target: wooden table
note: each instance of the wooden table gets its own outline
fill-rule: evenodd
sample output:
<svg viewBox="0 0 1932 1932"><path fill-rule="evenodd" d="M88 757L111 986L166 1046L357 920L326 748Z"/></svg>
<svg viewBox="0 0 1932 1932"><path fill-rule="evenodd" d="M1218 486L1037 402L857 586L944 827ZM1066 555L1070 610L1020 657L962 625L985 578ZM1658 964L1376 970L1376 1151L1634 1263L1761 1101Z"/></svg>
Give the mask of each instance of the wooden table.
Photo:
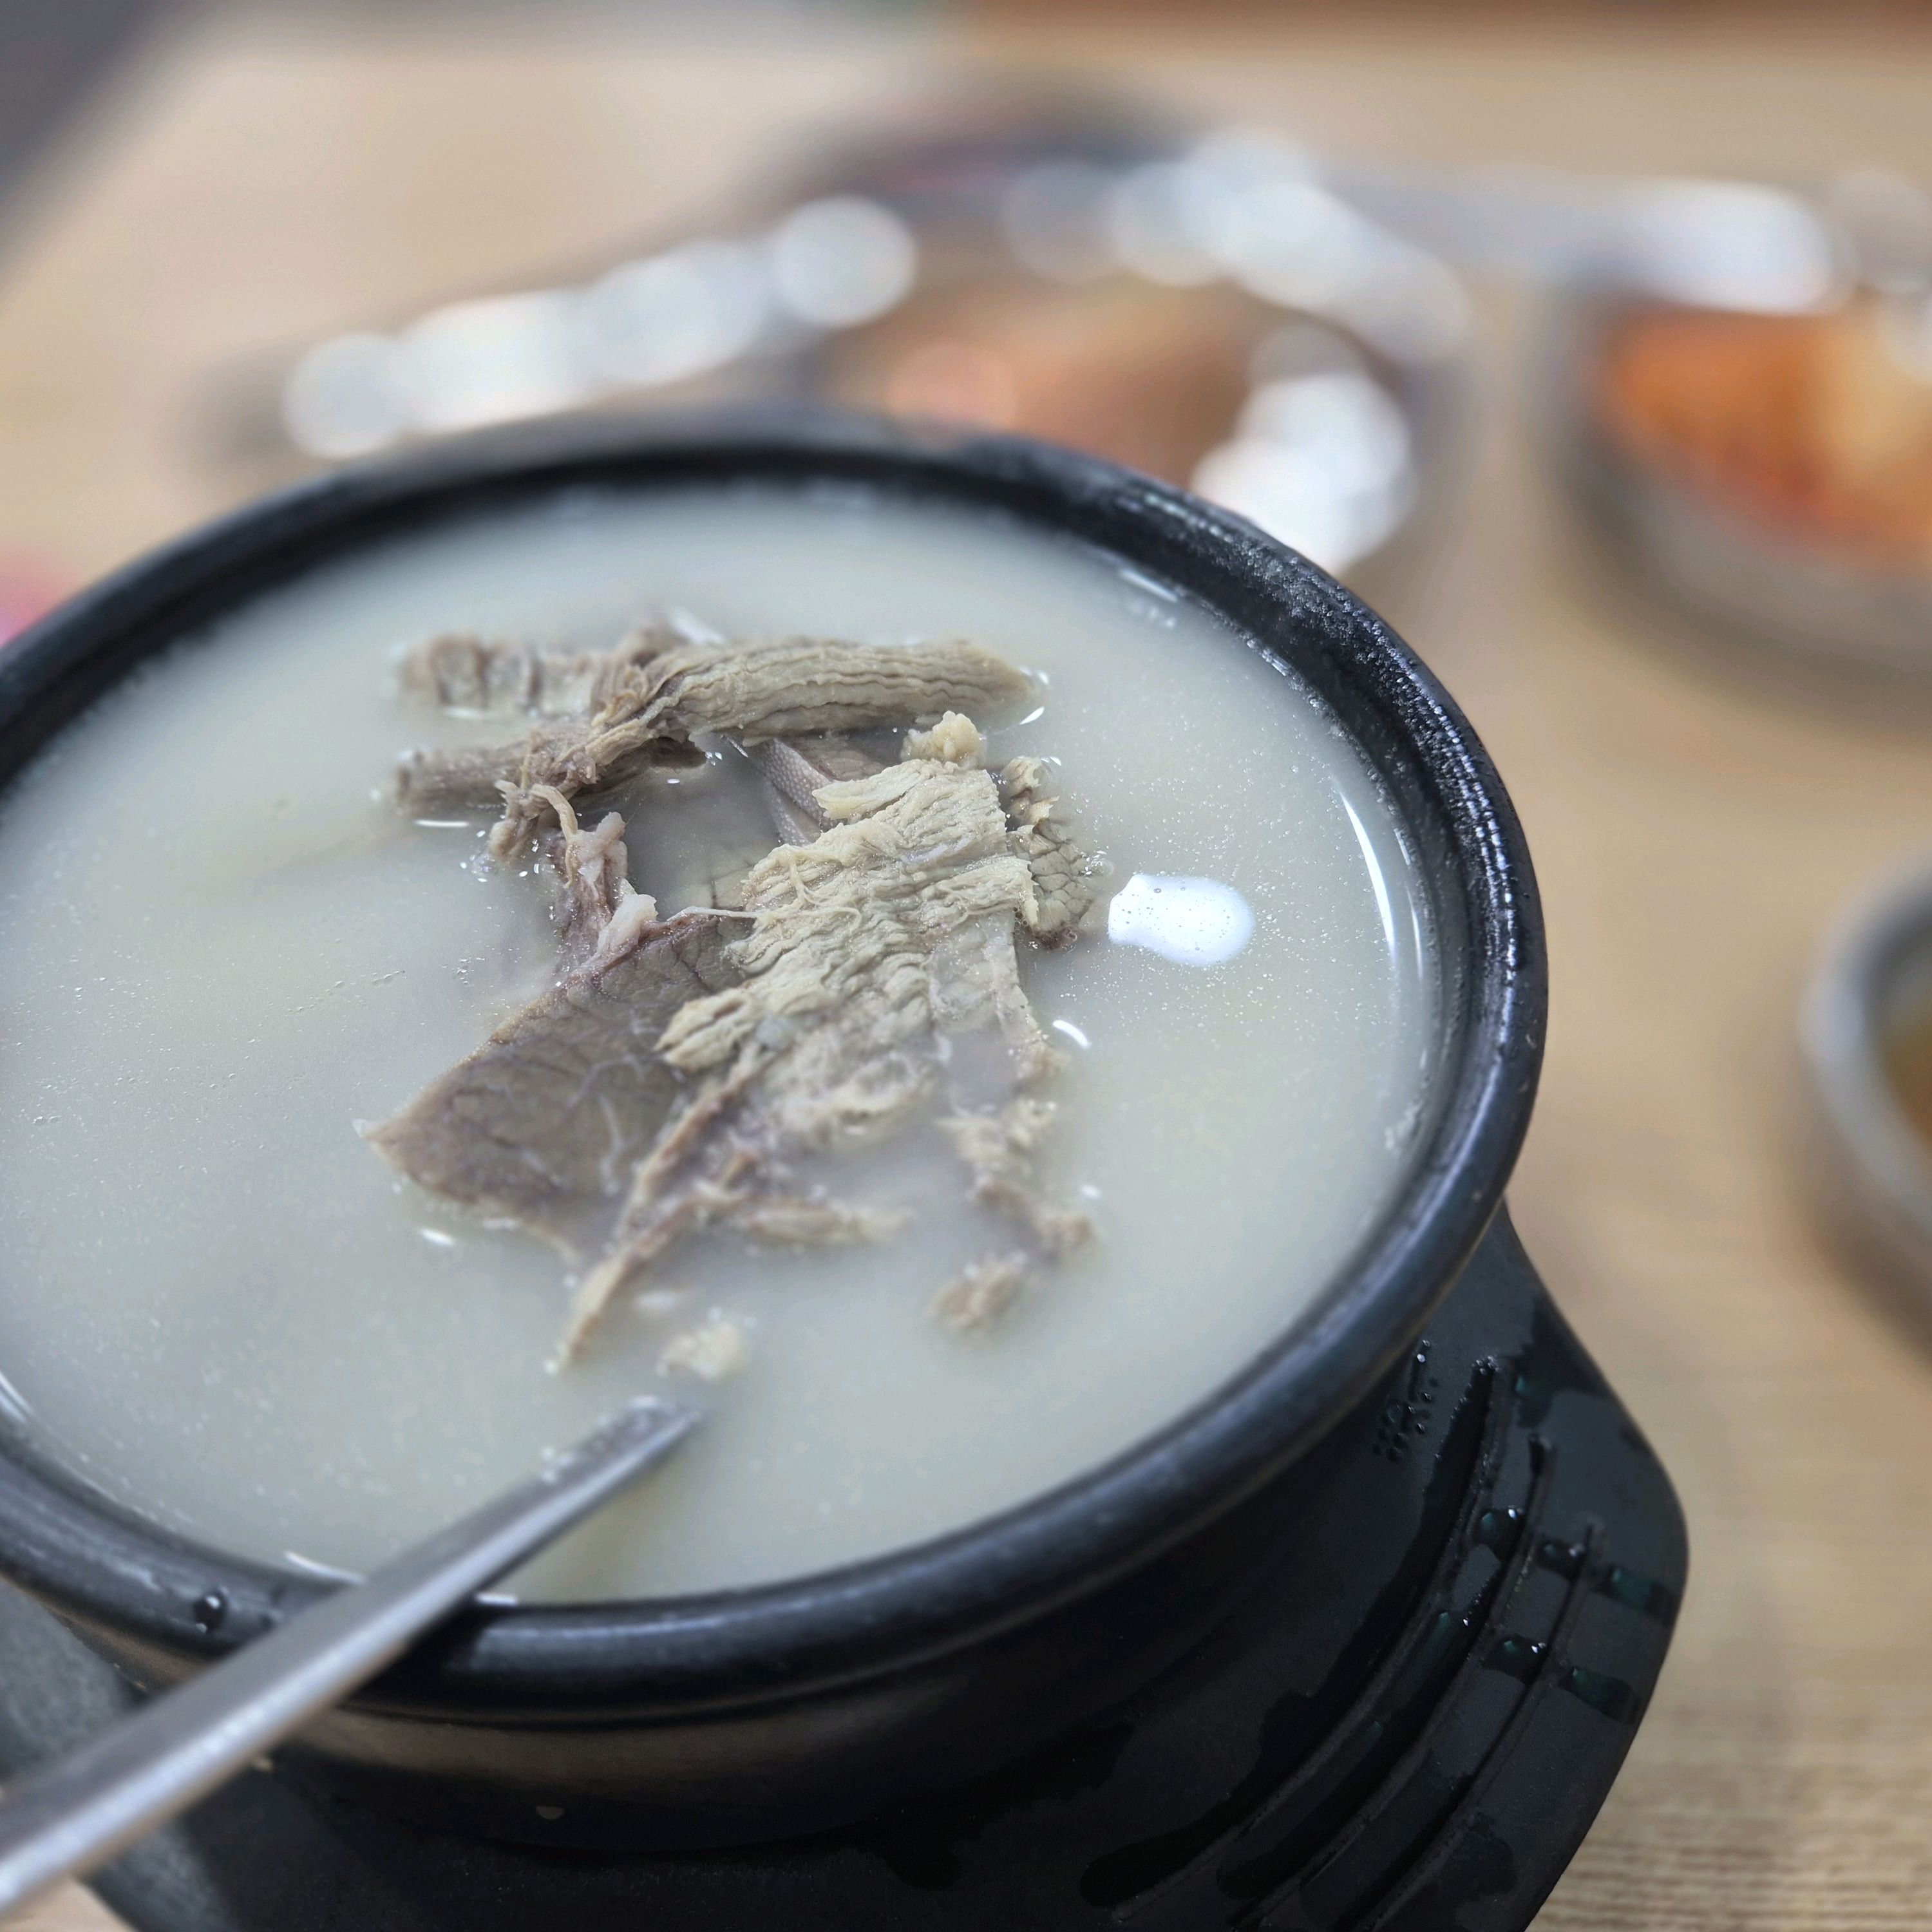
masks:
<svg viewBox="0 0 1932 1932"><path fill-rule="evenodd" d="M1851 893L1932 839L1932 722L1846 717L1818 695L1780 694L1748 664L1707 662L1577 556L1515 422L1499 353L1497 413L1451 559L1403 620L1483 730L1523 812L1544 883L1553 964L1553 1016L1541 1106L1513 1197L1531 1251L1676 1474L1692 1522L1694 1580L1666 1678L1616 1792L1540 1922L1552 1931L1912 1928L1932 1921L1932 1346L1928 1330L1830 1257L1808 1216L1792 1016L1815 946ZM0 284L0 544L83 577L248 490L250 478L198 446L190 400L224 359L570 258L707 196L801 131L863 113L917 75L939 48L1111 76L1199 110L1289 124L1310 138L1446 158L1787 173L1882 160L1932 177L1932 42L1920 38L1428 24L1302 29L1034 28L1015 20L756 38L754 51L595 28L459 39L370 28L290 27L208 30L148 74L14 230ZM111 1922L74 1890L26 1922L67 1932Z"/></svg>

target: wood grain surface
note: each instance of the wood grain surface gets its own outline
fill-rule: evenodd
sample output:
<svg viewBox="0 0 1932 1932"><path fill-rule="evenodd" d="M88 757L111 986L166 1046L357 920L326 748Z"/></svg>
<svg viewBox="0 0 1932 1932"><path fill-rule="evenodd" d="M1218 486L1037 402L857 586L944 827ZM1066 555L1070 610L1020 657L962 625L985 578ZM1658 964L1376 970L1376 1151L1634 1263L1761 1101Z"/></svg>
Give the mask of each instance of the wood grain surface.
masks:
<svg viewBox="0 0 1932 1932"><path fill-rule="evenodd" d="M1543 880L1554 972L1548 1071L1513 1203L1532 1253L1675 1474L1691 1520L1694 1578L1668 1672L1619 1786L1539 1923L1551 1932L1872 1932L1932 1923L1932 1344L1928 1326L1829 1252L1809 1215L1792 1017L1816 944L1850 897L1892 865L1932 848L1932 715L1774 679L1750 652L1714 653L1621 586L1577 544L1522 429L1511 355L1526 317L1496 301L1491 416L1450 548L1395 614L1475 718L1521 808ZM1433 158L1795 175L1882 161L1932 178L1932 40L1886 32L1543 26L1505 16L1478 29L1412 19L1268 30L1252 9L1228 29L988 22L652 38L604 24L482 35L281 25L205 28L147 71L0 243L0 555L79 580L256 488L262 478L209 428L210 385L290 340L596 254L720 192L814 130L874 112L945 56L1110 78L1189 109L1290 126L1310 139ZM116 1922L75 1888L22 1922L44 1932L92 1932Z"/></svg>

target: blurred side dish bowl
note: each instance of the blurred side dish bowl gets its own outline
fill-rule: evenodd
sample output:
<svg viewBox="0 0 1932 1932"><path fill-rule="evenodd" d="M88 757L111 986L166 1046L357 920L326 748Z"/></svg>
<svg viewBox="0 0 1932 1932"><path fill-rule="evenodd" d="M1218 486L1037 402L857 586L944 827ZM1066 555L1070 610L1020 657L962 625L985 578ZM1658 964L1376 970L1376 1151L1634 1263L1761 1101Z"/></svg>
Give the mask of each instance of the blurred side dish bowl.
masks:
<svg viewBox="0 0 1932 1932"><path fill-rule="evenodd" d="M1814 1169L1825 1208L1838 1231L1909 1284L1932 1296L1932 862L1922 861L1880 886L1851 910L1828 942L1815 973L1801 1016L1801 1043L1811 1088L1822 1157Z"/></svg>
<svg viewBox="0 0 1932 1932"><path fill-rule="evenodd" d="M1722 313L1598 295L1564 305L1549 338L1544 395L1558 459L1584 504L1638 574L1688 610L1733 634L1864 678L1932 682L1932 308L1862 290L1823 313L1779 315Z"/></svg>

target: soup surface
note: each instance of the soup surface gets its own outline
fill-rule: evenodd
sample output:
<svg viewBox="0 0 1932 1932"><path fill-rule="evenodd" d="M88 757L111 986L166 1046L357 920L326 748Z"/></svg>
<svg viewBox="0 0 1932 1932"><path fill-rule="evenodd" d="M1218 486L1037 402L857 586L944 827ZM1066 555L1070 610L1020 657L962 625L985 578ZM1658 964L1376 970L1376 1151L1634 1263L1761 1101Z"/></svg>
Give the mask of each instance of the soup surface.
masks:
<svg viewBox="0 0 1932 1932"><path fill-rule="evenodd" d="M17 1426L113 1496L202 1540L275 1563L359 1571L511 1480L638 1392L694 1392L712 1413L670 1468L514 1581L524 1596L652 1595L779 1579L917 1541L1012 1504L1096 1464L1194 1404L1308 1310L1396 1186L1418 1114L1436 1016L1421 894L1390 812L1350 739L1294 680L1215 618L1109 557L988 518L842 493L718 489L668 495L573 493L403 538L314 571L152 660L68 731L10 789L0 818L0 1394ZM1022 944L1024 982L1067 1060L1046 1178L1092 1216L1096 1235L979 1334L952 1334L927 1313L934 1291L989 1245L987 1220L922 1138L908 1135L835 1178L840 1192L912 1207L916 1236L817 1252L763 1249L715 1233L675 1250L646 1298L625 1297L571 1366L547 1370L570 1293L557 1252L403 1181L361 1138L556 976L549 886L534 870L487 862L482 818L411 824L391 800L398 752L476 735L398 690L398 653L448 628L595 650L652 610L736 634L807 630L883 643L967 636L1034 674L1038 701L988 731L992 758L1050 757L1069 824L1112 864L1096 931L1052 955ZM703 770L641 781L623 798L633 880L666 911L707 898L721 850L775 844L728 749ZM712 1387L661 1367L670 1304L729 1316L747 1340L742 1370Z"/></svg>

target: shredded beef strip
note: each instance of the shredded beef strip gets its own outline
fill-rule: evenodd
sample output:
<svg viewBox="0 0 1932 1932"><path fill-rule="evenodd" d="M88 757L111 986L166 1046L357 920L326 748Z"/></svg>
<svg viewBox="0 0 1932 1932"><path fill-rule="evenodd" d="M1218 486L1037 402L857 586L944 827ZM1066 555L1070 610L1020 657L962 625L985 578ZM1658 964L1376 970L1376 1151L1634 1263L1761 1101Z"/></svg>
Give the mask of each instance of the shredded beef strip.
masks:
<svg viewBox="0 0 1932 1932"><path fill-rule="evenodd" d="M591 674L591 700L584 711L562 718L539 717L520 741L493 748L413 752L404 758L397 776L399 802L416 815L501 801L503 814L491 836L490 851L500 860L513 854L550 811L549 793L572 798L622 782L647 768L696 762L696 734L734 734L747 743L802 734L868 729L940 714L951 706L1000 707L1024 694L1025 677L992 654L964 641L893 647L801 637L724 644L682 640L660 649L654 641ZM462 670L447 640L440 640L443 668L422 672L434 686L465 694L518 685L523 672Z"/></svg>
<svg viewBox="0 0 1932 1932"><path fill-rule="evenodd" d="M635 667L686 641L679 632L664 625L646 625L631 633L613 651L555 654L518 642L487 641L470 634L450 634L433 638L404 655L400 680L404 689L429 698L441 708L460 716L522 715L557 719L592 711Z"/></svg>
<svg viewBox="0 0 1932 1932"><path fill-rule="evenodd" d="M1058 800L1047 795L1048 766L1038 757L1019 757L1010 760L1000 773L1000 789L1018 848L1028 860L1040 904L1034 935L1048 950L1059 950L1078 938L1082 922L1099 897L1099 884L1108 870L1105 862L1088 854L1054 812Z"/></svg>
<svg viewBox="0 0 1932 1932"><path fill-rule="evenodd" d="M991 1327L1027 1287L1034 1272L1028 1255L1016 1251L986 1256L969 1264L929 1303L929 1312L945 1327L958 1334L974 1334Z"/></svg>
<svg viewBox="0 0 1932 1932"><path fill-rule="evenodd" d="M655 904L640 898L629 884L625 821L618 813L608 813L592 829L582 830L572 802L557 794L549 800L559 819L559 829L544 836L542 847L560 884L556 911L560 959L567 971L584 965L606 942L606 934L620 914L633 921L655 917Z"/></svg>
<svg viewBox="0 0 1932 1932"><path fill-rule="evenodd" d="M970 1174L970 1198L1010 1217L1031 1234L1047 1258L1058 1259L1085 1243L1092 1236L1091 1218L1082 1211L1053 1205L1042 1196L1034 1175L1034 1158L1058 1111L1056 1102L1023 1094L1000 1110L988 1112L955 1112L935 1124Z"/></svg>

